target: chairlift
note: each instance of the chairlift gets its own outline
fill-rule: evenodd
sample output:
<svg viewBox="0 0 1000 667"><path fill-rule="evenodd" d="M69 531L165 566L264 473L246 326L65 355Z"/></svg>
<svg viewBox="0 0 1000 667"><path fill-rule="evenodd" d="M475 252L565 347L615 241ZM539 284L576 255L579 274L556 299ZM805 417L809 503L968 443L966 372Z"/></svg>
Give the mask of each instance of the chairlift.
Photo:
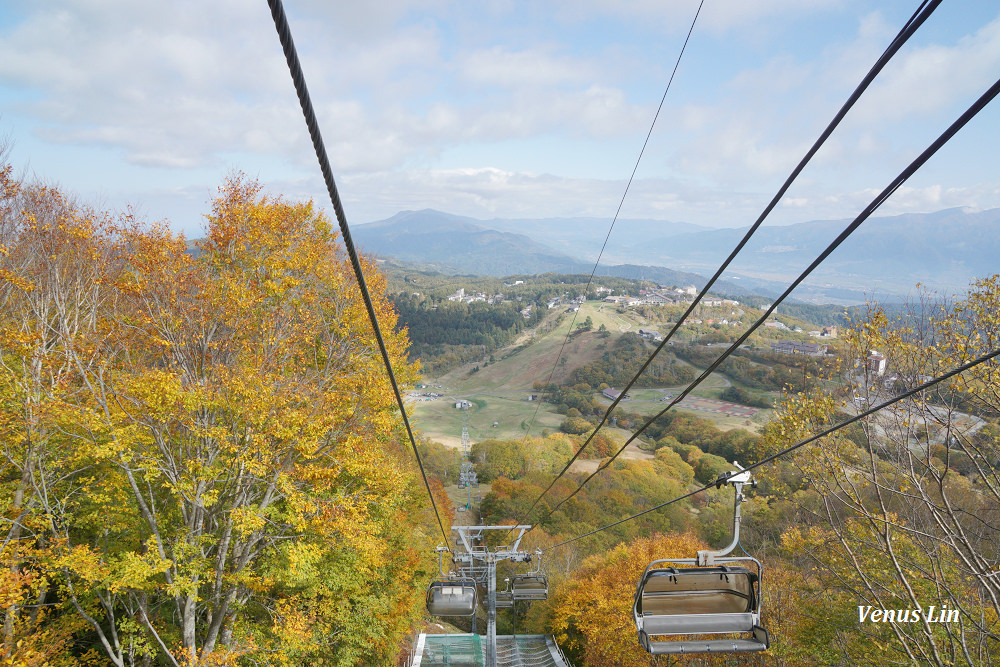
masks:
<svg viewBox="0 0 1000 667"><path fill-rule="evenodd" d="M429 613L436 616L471 616L475 615L477 603L477 586L475 580L469 579L446 579L432 581L427 589L426 604Z"/></svg>
<svg viewBox="0 0 1000 667"><path fill-rule="evenodd" d="M495 605L497 609L505 608L509 608L513 607L514 601L514 595L511 586L511 579L505 579L506 587L504 591L497 591L495 594Z"/></svg>
<svg viewBox="0 0 1000 667"><path fill-rule="evenodd" d="M755 484L737 462L741 472L734 471L719 478L717 488L730 483L736 490L734 506L734 535L730 545L720 551L699 551L696 559L661 559L650 562L637 586L633 609L640 645L652 655L671 654L746 652L767 650L770 643L769 635L760 622L762 565L752 557L726 557L739 542L740 506L743 501L742 487L746 484ZM712 634L744 635L737 638L715 639L700 639L695 636ZM671 636L679 639L650 639L661 636Z"/></svg>
<svg viewBox="0 0 1000 667"><path fill-rule="evenodd" d="M547 577L543 576L520 575L513 578L511 585L513 599L517 601L528 601L543 600L547 599L548 587Z"/></svg>
<svg viewBox="0 0 1000 667"><path fill-rule="evenodd" d="M538 564L534 571L523 575L518 575L513 578L511 582L511 589L514 601L534 601L547 599L548 589L548 581L546 576L542 574L541 563L541 551L536 551L535 553L538 559Z"/></svg>
<svg viewBox="0 0 1000 667"><path fill-rule="evenodd" d="M477 608L477 583L473 578L463 577L445 576L443 572L442 553L448 549L438 546L439 560L439 578L432 581L428 587L426 597L426 606L429 613L436 616L474 616Z"/></svg>

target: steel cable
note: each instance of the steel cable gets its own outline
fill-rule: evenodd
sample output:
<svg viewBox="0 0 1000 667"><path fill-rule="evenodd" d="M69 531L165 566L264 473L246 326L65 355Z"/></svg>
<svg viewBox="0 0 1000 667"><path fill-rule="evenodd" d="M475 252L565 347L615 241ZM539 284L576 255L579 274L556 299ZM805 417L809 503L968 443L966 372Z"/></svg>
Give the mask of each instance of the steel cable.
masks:
<svg viewBox="0 0 1000 667"><path fill-rule="evenodd" d="M824 131L793 170L755 222L699 293L663 340L610 405L590 435L543 492L539 495L526 512L530 513L579 457L597 433L605 424L611 413L650 364L671 339L678 329L749 241L778 203L801 172L826 141L860 97L890 60L939 5L942 0L924 0L889 45L827 126Z"/></svg>
<svg viewBox="0 0 1000 667"><path fill-rule="evenodd" d="M312 142L350 260L354 271L382 358L406 431L445 543L450 551L450 542L435 501L408 417L374 307L353 241L318 124L281 0L268 0L269 6Z"/></svg>
<svg viewBox="0 0 1000 667"><path fill-rule="evenodd" d="M584 293L588 293L598 267L633 181L639 165L649 142L650 138L678 69L705 0L701 0L680 51L651 124L624 191L589 278ZM566 335L556 356L555 361L547 379L546 384L550 383L574 328L575 323L580 311L577 311L571 321ZM526 441L541 406L541 401L536 406L522 442Z"/></svg>
<svg viewBox="0 0 1000 667"><path fill-rule="evenodd" d="M802 281L873 214L881 205L963 127L1000 93L1000 78L984 93L926 149L903 170L827 247L791 284L769 307L760 318L737 339L732 345L661 411L644 423L622 446L614 455L604 462L580 484L578 488L552 508L546 516L550 515L571 498L591 479L610 465L624 450L632 442L654 422L682 400L720 365L727 358L746 341L749 336L767 320L777 307Z"/></svg>
<svg viewBox="0 0 1000 667"><path fill-rule="evenodd" d="M859 414L800 441L737 472L752 471L776 460L806 445L837 431L900 401L936 385L963 372L1000 356L1000 348L962 365L938 377L928 381L891 399L885 401ZM597 529L551 546L542 551L545 552L579 540L648 514L717 486L726 477L722 476L716 481L643 511Z"/></svg>

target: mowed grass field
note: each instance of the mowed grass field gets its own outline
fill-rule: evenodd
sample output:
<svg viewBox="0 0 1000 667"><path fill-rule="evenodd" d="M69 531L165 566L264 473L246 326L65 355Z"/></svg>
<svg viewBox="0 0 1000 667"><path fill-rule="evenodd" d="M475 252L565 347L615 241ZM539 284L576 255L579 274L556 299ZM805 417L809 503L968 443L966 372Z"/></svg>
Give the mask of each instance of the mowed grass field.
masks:
<svg viewBox="0 0 1000 667"><path fill-rule="evenodd" d="M529 395L538 393L532 386L537 382L564 382L573 369L598 359L622 333L649 326L644 319L631 312L621 313L612 305L587 301L578 313L566 312L565 306L554 309L539 327L545 333L527 332L514 345L494 353L495 363L480 366L480 371L469 373L476 364L467 364L437 378L426 377L425 381L435 388L424 390L445 394L444 398L429 400L416 399L410 402L416 428L426 436L445 445L456 447L460 445L463 425L467 426L473 443L490 438L519 439L527 435L540 436L544 430L557 431L564 418L549 403L528 401ZM632 399L621 406L628 411L651 416L666 406L658 400L668 393L677 393L681 387L635 389L630 392ZM710 420L722 429L743 428L755 429L767 416L759 413L748 426L745 420L693 409L691 413ZM694 392L698 396L713 397L730 384L724 376L713 374ZM566 336L570 329L584 322L589 315L593 323L593 330L572 336L567 342ZM472 402L472 407L464 410L454 407L460 398ZM611 334L606 338L599 337L597 330L603 323Z"/></svg>

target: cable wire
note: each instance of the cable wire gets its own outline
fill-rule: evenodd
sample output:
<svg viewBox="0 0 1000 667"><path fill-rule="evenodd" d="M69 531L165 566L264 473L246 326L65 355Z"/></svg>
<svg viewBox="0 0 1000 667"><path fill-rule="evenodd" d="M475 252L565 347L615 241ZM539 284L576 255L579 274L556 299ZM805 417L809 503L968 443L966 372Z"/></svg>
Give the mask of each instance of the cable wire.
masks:
<svg viewBox="0 0 1000 667"><path fill-rule="evenodd" d="M624 191L585 288L584 293L588 293L604 252L633 181L639 165L650 139L651 135L664 104L665 100L678 69L705 0L701 0L680 51L651 124ZM570 326L557 354L555 361L547 379L546 384L550 383L574 328L575 323L580 311L576 311L570 323ZM523 441L526 441L541 406L541 401L536 406Z"/></svg>
<svg viewBox="0 0 1000 667"><path fill-rule="evenodd" d="M332 170L307 88L304 76L281 0L268 0L269 6L319 164L339 225L342 237L354 271L392 389L439 526L445 542L450 552L450 542L434 498L425 469L417 448L414 436L373 304L350 232L346 217L333 175Z"/></svg>
<svg viewBox="0 0 1000 667"><path fill-rule="evenodd" d="M856 102L890 60L939 5L942 0L924 0L889 45L827 126L824 131L797 165L745 235L699 293L663 340L607 409L594 430L548 486L529 507L526 514L530 513L579 457L597 433L605 424L611 413L661 350L666 346L678 329L749 241L778 203L801 172L830 136Z"/></svg>
<svg viewBox="0 0 1000 667"><path fill-rule="evenodd" d="M759 468L806 445L837 431L900 401L940 383L970 369L1000 356L1000 348L981 356L946 373L913 388L891 399L885 401L857 415L815 434L736 472L739 474ZM643 511L615 522L544 549L543 553L603 531L658 510L717 486L727 476L722 476L716 481Z"/></svg>
<svg viewBox="0 0 1000 667"><path fill-rule="evenodd" d="M546 518L556 511L560 506L579 492L587 482L610 465L625 449L633 441L655 421L683 399L706 378L727 358L746 341L749 336L767 320L781 302L866 220L900 187L963 127L1000 93L1000 78L984 93L926 149L903 170L827 247L791 284L769 307L759 319L749 328L718 358L662 410L650 419L631 436L614 455L605 461L579 485L577 489L553 507L546 516Z"/></svg>

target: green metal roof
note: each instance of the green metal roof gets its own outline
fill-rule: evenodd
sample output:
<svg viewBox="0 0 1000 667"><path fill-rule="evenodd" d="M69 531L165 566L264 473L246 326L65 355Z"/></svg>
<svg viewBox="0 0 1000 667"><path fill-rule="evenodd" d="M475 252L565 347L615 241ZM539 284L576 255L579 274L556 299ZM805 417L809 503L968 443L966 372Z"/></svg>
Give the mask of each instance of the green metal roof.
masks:
<svg viewBox="0 0 1000 667"><path fill-rule="evenodd" d="M482 667L485 663L485 645L484 638L477 634L420 634L414 658L410 667L436 667L469 666ZM572 667L565 659L555 642L549 635L497 635L497 667Z"/></svg>

